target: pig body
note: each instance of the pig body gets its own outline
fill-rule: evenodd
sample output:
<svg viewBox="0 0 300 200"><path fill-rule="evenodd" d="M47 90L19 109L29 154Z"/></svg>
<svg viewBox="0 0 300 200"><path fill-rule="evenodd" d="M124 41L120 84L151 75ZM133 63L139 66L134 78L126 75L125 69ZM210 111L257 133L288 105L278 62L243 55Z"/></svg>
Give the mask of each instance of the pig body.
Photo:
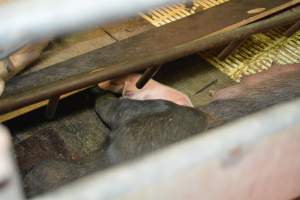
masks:
<svg viewBox="0 0 300 200"><path fill-rule="evenodd" d="M28 196L33 196L56 188L73 180L97 170L101 170L128 160L136 158L150 152L157 150L204 131L207 126L206 118L205 114L191 107L181 106L171 102L162 100L147 100L143 101L127 99L120 99L111 94L97 96L95 102L95 110L101 120L99 123L103 123L107 126L108 130L105 143L99 151L91 152L85 158L81 156L76 159L70 159L66 153L61 156L49 156L49 152L42 152L43 155L39 155L39 158L43 157L44 160L38 162L34 162L34 165L30 165L31 169L25 175L24 180L26 192ZM19 155L30 150L31 146L22 144L27 143L32 144L32 138L29 138L21 144L23 152L17 151ZM65 129L57 126L56 131L58 136L64 135ZM75 145L83 149L87 149L91 142L86 142L82 141L86 146ZM69 144L61 143L61 149L68 149ZM91 132L97 131L94 126L85 128ZM39 134L35 137L43 137L36 141L45 140L44 134ZM59 137L58 139L50 138L57 144ZM64 118L60 123L64 124L67 122ZM42 145L38 141L38 148ZM85 124L88 122L79 122ZM95 129L92 131L88 129Z"/></svg>
<svg viewBox="0 0 300 200"><path fill-rule="evenodd" d="M36 195L42 193L55 189L61 185L67 183L72 180L80 177L85 174L85 170L80 165L69 162L64 161L52 160L47 160L42 162L37 165L25 176L23 181L24 183L24 187L27 197L31 197Z"/></svg>
<svg viewBox="0 0 300 200"><path fill-rule="evenodd" d="M205 106L199 107L199 109L207 113L211 118L211 128L239 118L282 102L288 101L300 96L300 64L291 64L289 65L274 65L268 70L246 77L238 84L218 91L214 96L212 102Z"/></svg>
<svg viewBox="0 0 300 200"><path fill-rule="evenodd" d="M99 99L96 103L96 111L100 117L111 130L110 135L111 141L106 153L107 160L112 164L116 164L123 161L126 161L156 150L202 132L206 129L207 125L205 114L193 108L177 105L171 102L162 100L148 100L142 101L126 99L122 99L114 101L107 101L103 103L103 100Z"/></svg>
<svg viewBox="0 0 300 200"><path fill-rule="evenodd" d="M193 107L192 103L188 96L179 91L164 85L152 79L141 89L136 88L136 83L142 75L139 74L131 74L121 78L100 83L98 86L102 89L111 91L117 93L122 94L123 97L135 100L164 100L173 102L179 105Z"/></svg>

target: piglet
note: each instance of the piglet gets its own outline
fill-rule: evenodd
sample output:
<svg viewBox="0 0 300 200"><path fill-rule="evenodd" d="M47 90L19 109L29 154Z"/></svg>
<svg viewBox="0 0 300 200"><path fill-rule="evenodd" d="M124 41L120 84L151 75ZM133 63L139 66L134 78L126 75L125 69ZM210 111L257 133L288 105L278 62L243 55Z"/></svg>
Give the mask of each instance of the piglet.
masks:
<svg viewBox="0 0 300 200"><path fill-rule="evenodd" d="M160 83L152 79L150 79L148 83L141 89L139 89L135 86L137 82L141 76L140 74L131 74L120 78L107 81L99 83L98 85L101 89L111 91L120 94L122 94L123 98L127 98L135 100L159 100L157 99L163 100L170 101L176 104L184 106L193 107L192 103L188 96L179 91L167 86Z"/></svg>

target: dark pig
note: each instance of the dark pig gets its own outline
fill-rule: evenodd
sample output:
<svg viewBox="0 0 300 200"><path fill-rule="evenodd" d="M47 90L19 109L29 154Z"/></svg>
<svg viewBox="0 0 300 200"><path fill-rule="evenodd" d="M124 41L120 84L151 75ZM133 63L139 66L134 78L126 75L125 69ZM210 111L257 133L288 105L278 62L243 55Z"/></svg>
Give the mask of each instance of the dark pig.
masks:
<svg viewBox="0 0 300 200"><path fill-rule="evenodd" d="M210 117L210 127L214 127L239 118L266 108L284 101L288 101L300 96L300 64L290 64L288 65L274 65L268 70L250 76L244 77L240 83L230 87L218 91L214 96L212 102L207 105L199 107L199 109L207 113Z"/></svg>
<svg viewBox="0 0 300 200"><path fill-rule="evenodd" d="M151 152L199 133L203 132L207 128L206 115L200 111L190 107L176 105L176 104L168 101L160 100L148 100L142 101L126 99L114 100L105 100L102 98L96 100L96 111L102 120L111 130L110 134L111 142L106 152L106 156L110 164L114 164L144 155L146 153Z"/></svg>
<svg viewBox="0 0 300 200"><path fill-rule="evenodd" d="M24 189L27 197L31 197L41 193L47 192L57 188L60 186L84 175L86 171L84 168L77 164L70 162L54 160L45 160L37 165L25 176L23 181L24 185Z"/></svg>
<svg viewBox="0 0 300 200"><path fill-rule="evenodd" d="M25 189L28 196L33 196L56 188L73 180L97 170L101 170L124 161L138 157L189 137L205 130L207 125L206 120L206 116L202 112L190 107L180 106L168 101L158 100L148 100L144 101L125 99L119 99L112 95L108 94L96 99L95 109L102 121L107 125L110 130L106 145L103 150L90 154L88 158L79 160L75 162L67 159L53 160L46 160L37 164L26 174L24 179Z"/></svg>
<svg viewBox="0 0 300 200"><path fill-rule="evenodd" d="M66 116L57 121L50 122L38 128L32 134L32 136L22 141L15 145L15 150L20 170L24 174L34 166L45 159L80 160L87 157L94 152L102 149L107 136L108 130L101 122L94 111L87 109L69 116Z"/></svg>

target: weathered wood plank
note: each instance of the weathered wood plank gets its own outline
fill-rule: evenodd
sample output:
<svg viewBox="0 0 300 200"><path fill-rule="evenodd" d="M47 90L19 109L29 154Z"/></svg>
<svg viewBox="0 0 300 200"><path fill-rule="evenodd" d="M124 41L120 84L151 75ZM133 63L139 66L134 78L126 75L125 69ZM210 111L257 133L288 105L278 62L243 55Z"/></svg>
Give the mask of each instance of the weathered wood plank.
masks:
<svg viewBox="0 0 300 200"><path fill-rule="evenodd" d="M45 50L40 57L34 64L31 68L26 71L26 73L31 73L45 68L50 66L64 61L83 54L103 47L113 43L116 40L114 40L100 28L96 28L91 30L72 34L66 37L53 42L48 49Z"/></svg>
<svg viewBox="0 0 300 200"><path fill-rule="evenodd" d="M118 41L129 38L142 33L151 29L155 27L147 21L141 17L137 16L129 19L101 26L103 30L117 41Z"/></svg>

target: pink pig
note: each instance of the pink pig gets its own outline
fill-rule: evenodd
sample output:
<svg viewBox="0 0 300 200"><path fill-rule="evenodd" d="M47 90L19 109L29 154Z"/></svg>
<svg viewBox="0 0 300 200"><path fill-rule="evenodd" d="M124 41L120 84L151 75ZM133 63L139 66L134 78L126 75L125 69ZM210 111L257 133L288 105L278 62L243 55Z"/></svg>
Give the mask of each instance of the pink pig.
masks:
<svg viewBox="0 0 300 200"><path fill-rule="evenodd" d="M164 85L152 79L150 79L148 83L141 89L136 88L136 83L142 75L139 74L131 74L120 78L99 83L98 86L102 89L111 91L117 93L122 94L123 97L126 98L138 100L149 100L154 99L152 100L158 99L170 101L175 103L179 105L193 107L192 103L188 96L179 91Z"/></svg>

